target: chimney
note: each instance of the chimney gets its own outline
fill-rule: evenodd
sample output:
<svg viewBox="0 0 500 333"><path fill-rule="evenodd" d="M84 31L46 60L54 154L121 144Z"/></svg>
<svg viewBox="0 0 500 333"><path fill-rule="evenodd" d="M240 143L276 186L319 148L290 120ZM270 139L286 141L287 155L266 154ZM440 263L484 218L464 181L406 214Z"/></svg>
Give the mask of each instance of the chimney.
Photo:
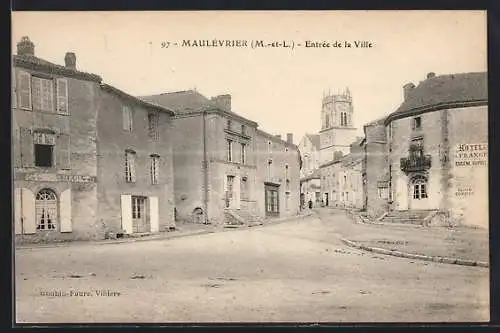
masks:
<svg viewBox="0 0 500 333"><path fill-rule="evenodd" d="M412 82L408 83L403 86L404 94L404 100L407 100L411 92L415 87L415 86Z"/></svg>
<svg viewBox="0 0 500 333"><path fill-rule="evenodd" d="M34 56L34 50L35 46L33 42L30 41L29 37L25 36L23 36L20 41L20 42L17 43L17 54L23 56L23 55Z"/></svg>
<svg viewBox="0 0 500 333"><path fill-rule="evenodd" d="M287 133L287 143L292 144L293 144L293 134L291 133Z"/></svg>
<svg viewBox="0 0 500 333"><path fill-rule="evenodd" d="M433 72L431 72L427 74L427 79L433 78L437 75Z"/></svg>
<svg viewBox="0 0 500 333"><path fill-rule="evenodd" d="M231 95L229 94L225 94L223 95L219 95L211 98L211 99L215 104L221 108L226 111L231 111Z"/></svg>
<svg viewBox="0 0 500 333"><path fill-rule="evenodd" d="M278 134L279 135L275 135L276 138L281 139L282 137L282 136Z"/></svg>
<svg viewBox="0 0 500 333"><path fill-rule="evenodd" d="M76 70L76 57L75 53L71 52L67 52L64 59L65 61L65 67L71 69Z"/></svg>

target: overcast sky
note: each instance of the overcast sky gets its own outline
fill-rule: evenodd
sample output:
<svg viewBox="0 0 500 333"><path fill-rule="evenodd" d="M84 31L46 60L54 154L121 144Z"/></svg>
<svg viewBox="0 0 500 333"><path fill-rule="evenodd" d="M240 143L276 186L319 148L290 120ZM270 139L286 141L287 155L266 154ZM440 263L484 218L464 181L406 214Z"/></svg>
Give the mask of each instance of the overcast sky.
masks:
<svg viewBox="0 0 500 333"><path fill-rule="evenodd" d="M348 86L353 96L355 126L362 132L362 125L395 110L402 101L402 86L409 81L417 84L430 72L441 74L482 71L487 70L486 13L478 11L401 11L309 12L54 12L12 12L13 37L12 42L13 49L22 36L28 36L35 44L35 56L63 65L64 56L67 51L76 52L78 69L102 76L105 82L134 95L143 95L191 89L195 88L208 97L229 92L232 96L233 111L258 122L260 128L273 134L293 133L296 144L305 133L316 133L320 127L320 115L323 92L340 90ZM308 41L346 41L365 40L373 43L373 48L297 48L293 49L203 48L161 47L161 41L180 42L185 39L215 39L294 41L298 43Z"/></svg>

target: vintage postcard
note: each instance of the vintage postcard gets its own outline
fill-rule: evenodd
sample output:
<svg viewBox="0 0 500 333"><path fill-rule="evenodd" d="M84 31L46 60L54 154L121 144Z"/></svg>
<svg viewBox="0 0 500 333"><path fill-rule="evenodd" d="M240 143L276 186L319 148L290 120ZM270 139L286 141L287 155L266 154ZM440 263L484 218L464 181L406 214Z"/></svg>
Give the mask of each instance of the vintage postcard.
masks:
<svg viewBox="0 0 500 333"><path fill-rule="evenodd" d="M486 11L271 11L139 12L12 12L12 138L15 323L279 323L400 322L489 322L488 103Z"/></svg>

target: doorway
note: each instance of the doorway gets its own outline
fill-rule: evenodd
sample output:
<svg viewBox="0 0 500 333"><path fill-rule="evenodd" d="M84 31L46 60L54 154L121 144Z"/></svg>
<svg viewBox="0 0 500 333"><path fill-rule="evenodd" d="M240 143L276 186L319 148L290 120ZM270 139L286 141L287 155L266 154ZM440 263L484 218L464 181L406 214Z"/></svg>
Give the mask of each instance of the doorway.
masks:
<svg viewBox="0 0 500 333"><path fill-rule="evenodd" d="M150 227L149 220L146 207L147 198L138 196L132 196L132 233L144 233L150 231Z"/></svg>

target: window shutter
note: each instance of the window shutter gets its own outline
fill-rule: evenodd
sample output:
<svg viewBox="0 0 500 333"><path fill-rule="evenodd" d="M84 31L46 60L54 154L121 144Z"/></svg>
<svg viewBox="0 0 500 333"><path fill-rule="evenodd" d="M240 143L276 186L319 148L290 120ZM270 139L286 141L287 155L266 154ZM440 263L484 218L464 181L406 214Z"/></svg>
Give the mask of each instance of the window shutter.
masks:
<svg viewBox="0 0 500 333"><path fill-rule="evenodd" d="M29 128L20 128L20 133L21 155L21 161L23 167L30 167L34 166L34 150L33 135Z"/></svg>
<svg viewBox="0 0 500 333"><path fill-rule="evenodd" d="M29 73L27 72L21 71L19 74L19 104L20 108L32 110L31 89L31 78Z"/></svg>
<svg viewBox="0 0 500 333"><path fill-rule="evenodd" d="M58 138L57 152L58 156L58 161L57 161L59 169L70 169L70 164L71 166L70 159L71 154L70 147L70 136L67 134L60 134Z"/></svg>
<svg viewBox="0 0 500 333"><path fill-rule="evenodd" d="M71 189L66 189L61 193L60 202L60 232L72 232L72 212L71 208L72 200Z"/></svg>
<svg viewBox="0 0 500 333"><path fill-rule="evenodd" d="M159 212L158 197L149 197L150 217L150 224L151 232L158 232L159 230Z"/></svg>
<svg viewBox="0 0 500 333"><path fill-rule="evenodd" d="M68 84L67 79L63 78L59 78L56 82L57 86L57 112L63 114L69 114L68 105Z"/></svg>
<svg viewBox="0 0 500 333"><path fill-rule="evenodd" d="M22 223L24 234L32 234L36 233L35 209L35 197L33 193L28 188L23 188L21 193L22 193L21 197L22 213Z"/></svg>
<svg viewBox="0 0 500 333"><path fill-rule="evenodd" d="M132 232L132 204L131 195L121 195L121 216L122 228L126 234L131 234Z"/></svg>
<svg viewBox="0 0 500 333"><path fill-rule="evenodd" d="M16 82L17 82L16 78L15 69L12 69L11 77L12 81L12 89L11 102L12 108L17 108L17 97L18 99L17 92L17 86Z"/></svg>
<svg viewBox="0 0 500 333"><path fill-rule="evenodd" d="M21 202L22 198L22 188L15 188L14 192L14 220L15 234L21 234L22 232L22 220L21 222L22 214L22 206Z"/></svg>
<svg viewBox="0 0 500 333"><path fill-rule="evenodd" d="M42 108L42 81L40 78L32 77L31 80L32 97L32 101L33 105L32 106L34 110L41 110Z"/></svg>
<svg viewBox="0 0 500 333"><path fill-rule="evenodd" d="M134 182L136 181L136 158L135 154L129 154L130 160L130 165L129 163L131 177L131 181Z"/></svg>
<svg viewBox="0 0 500 333"><path fill-rule="evenodd" d="M122 116L123 124L122 122L123 130L129 131L129 122L130 122L128 109L125 105L122 109Z"/></svg>

